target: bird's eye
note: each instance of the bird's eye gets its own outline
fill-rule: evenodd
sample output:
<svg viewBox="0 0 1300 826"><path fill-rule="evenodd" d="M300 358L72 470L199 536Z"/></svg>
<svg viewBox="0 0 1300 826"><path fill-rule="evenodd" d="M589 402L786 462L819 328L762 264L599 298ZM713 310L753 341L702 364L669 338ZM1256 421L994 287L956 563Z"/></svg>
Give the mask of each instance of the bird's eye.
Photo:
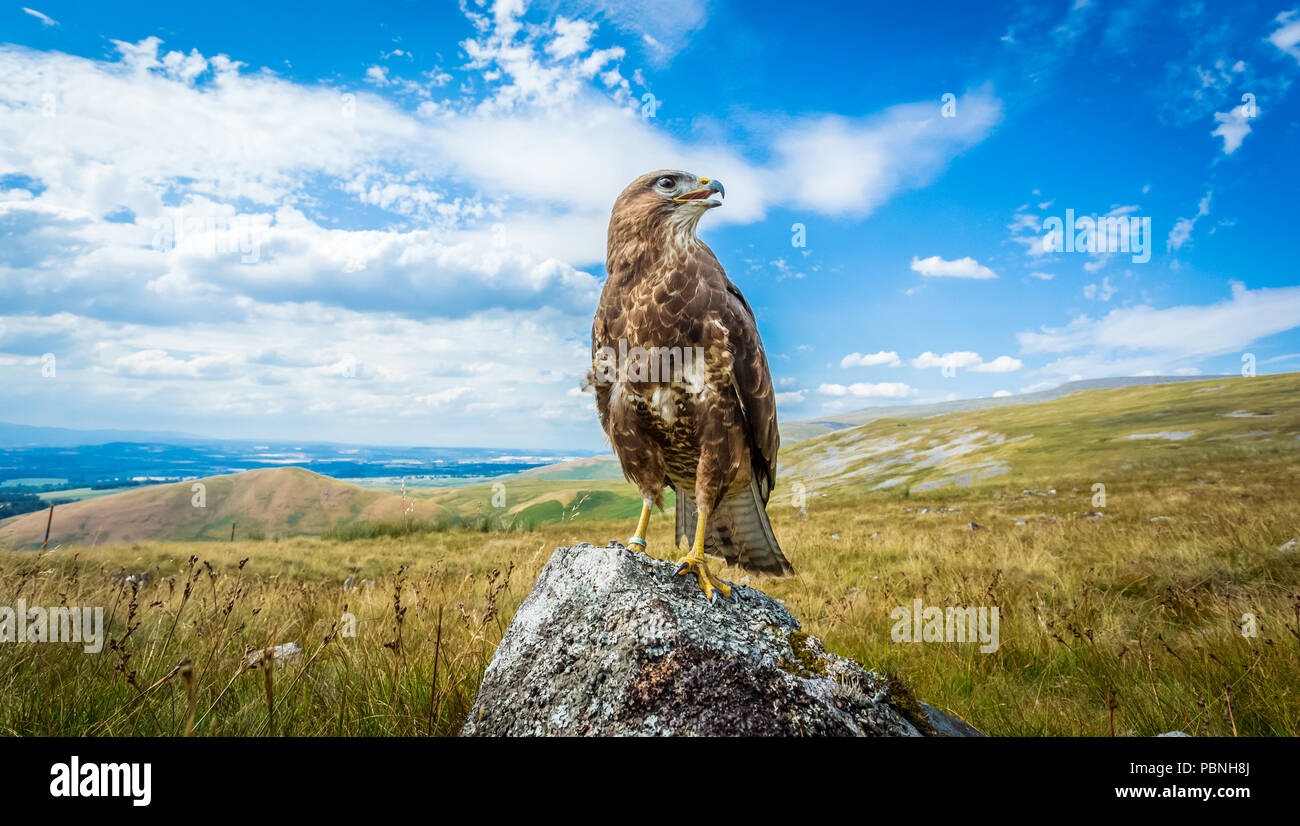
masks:
<svg viewBox="0 0 1300 826"><path fill-rule="evenodd" d="M670 189L675 186L675 180L671 177L665 176L658 179L657 183L660 188Z"/></svg>

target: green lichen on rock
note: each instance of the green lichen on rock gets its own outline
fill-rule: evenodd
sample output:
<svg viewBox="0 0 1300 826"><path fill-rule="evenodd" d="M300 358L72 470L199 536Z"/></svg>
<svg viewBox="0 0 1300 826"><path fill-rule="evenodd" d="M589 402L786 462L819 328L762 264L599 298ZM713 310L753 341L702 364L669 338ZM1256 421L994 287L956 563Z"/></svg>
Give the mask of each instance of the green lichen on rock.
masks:
<svg viewBox="0 0 1300 826"><path fill-rule="evenodd" d="M824 661L817 651L809 644L810 634L800 631L790 632L787 638L796 659L793 661L787 660L780 665L787 672L803 677L825 676L827 672Z"/></svg>
<svg viewBox="0 0 1300 826"><path fill-rule="evenodd" d="M882 677L887 695L893 707L925 736L934 736L938 734L931 723L928 716L905 683L892 672L886 672Z"/></svg>

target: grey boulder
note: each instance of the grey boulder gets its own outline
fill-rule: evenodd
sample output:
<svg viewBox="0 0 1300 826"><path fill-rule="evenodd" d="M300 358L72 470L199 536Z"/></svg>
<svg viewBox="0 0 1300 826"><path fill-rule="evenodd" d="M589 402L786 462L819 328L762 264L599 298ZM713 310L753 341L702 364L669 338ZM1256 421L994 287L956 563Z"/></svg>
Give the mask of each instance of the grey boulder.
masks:
<svg viewBox="0 0 1300 826"><path fill-rule="evenodd" d="M782 736L981 736L964 722L916 700L901 686L849 659L826 652L817 638L807 635L782 603L749 586L733 585L731 598L709 604L691 575L675 576L675 566L614 543L604 547L587 544L557 549L517 612L487 670L461 733L465 736L617 736L621 735Z"/></svg>

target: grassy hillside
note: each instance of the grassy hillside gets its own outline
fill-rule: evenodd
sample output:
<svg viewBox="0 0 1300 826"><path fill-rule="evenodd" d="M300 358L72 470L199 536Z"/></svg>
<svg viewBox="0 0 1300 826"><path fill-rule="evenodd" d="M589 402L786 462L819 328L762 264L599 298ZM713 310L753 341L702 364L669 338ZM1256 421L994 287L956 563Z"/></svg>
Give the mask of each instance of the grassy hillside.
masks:
<svg viewBox="0 0 1300 826"><path fill-rule="evenodd" d="M812 498L803 514L786 505L773 508L774 529L798 573L778 579L718 564L721 575L778 596L829 648L901 678L915 693L994 735L1149 735L1177 728L1197 735L1300 735L1300 551L1291 540L1300 534L1300 469L1287 457L1245 454L1209 466L1191 465L1116 484L1104 508L1094 509L1085 476L1064 465L1050 481L1057 494L1026 495L1013 486L998 489L948 488L902 498L895 492ZM487 664L513 614L555 546L624 537L630 518L544 525L537 530L481 533L462 529L344 542L303 536L278 542L156 543L0 555L0 591L39 605L104 605L115 645L92 657L64 645L0 645L0 732L11 734L177 734L184 730L189 703L177 663L192 662L198 735L443 735L457 732ZM992 606L1000 610L1000 648L982 655L973 644L907 644L890 640L891 610L919 598L929 605ZM299 642L304 659L276 667L273 716L268 708L264 675L241 666L248 652L275 642ZM652 555L674 559L671 518L655 517L647 537ZM148 570L153 581L136 593L121 577ZM345 612L357 618L355 638L336 634ZM1241 635L1244 614L1257 618L1258 637ZM348 576L362 587L343 591Z"/></svg>
<svg viewBox="0 0 1300 826"><path fill-rule="evenodd" d="M796 575L773 579L716 563L723 578L749 583L781 599L828 648L900 678L917 695L996 735L1149 735L1176 729L1199 735L1300 735L1300 375L1091 391L1038 405L957 413L924 420L883 420L795 445L783 454L780 486L768 512ZM0 732L12 734L177 734L185 728L189 702L178 662L191 660L198 735L451 734L458 730L486 666L514 612L555 546L627 538L638 503L626 483L514 478L492 485L436 491L416 499L412 533L346 541L315 537L180 543L136 542L0 555L0 591L35 605L105 605L114 644L95 657L65 646L0 645ZM919 598L929 606L985 606L1000 610L1000 648L984 655L974 643L894 643L892 611ZM240 507L313 528L319 515L305 500L323 478L296 470L209 493L209 508L232 508L210 526L222 540ZM359 518L401 520L402 499L380 491L336 491L329 502ZM263 674L242 665L249 650L291 640L304 646L304 659L275 668L271 711ZM656 515L647 536L651 555L675 560L672 519ZM141 520L171 519L200 535L169 511L189 508L189 487L169 492L165 517L140 503ZM148 570L152 582L136 592L121 575ZM461 526L430 526L433 513L457 514ZM356 637L336 633L345 613L357 618ZM346 578L374 583L344 592ZM103 506L117 496L78 504Z"/></svg>
<svg viewBox="0 0 1300 826"><path fill-rule="evenodd" d="M781 453L781 478L788 486L798 481L817 494L848 495L883 490L918 492L946 487L997 486L1049 487L1064 469L1093 483L1105 484L1174 467L1210 466L1222 460L1241 457L1293 455L1300 446L1300 374L1291 374L1088 391L1044 403L958 413L924 419L884 419L796 444Z"/></svg>
<svg viewBox="0 0 1300 826"><path fill-rule="evenodd" d="M623 473L617 458L612 455L577 459L520 472L515 478L531 478L561 481L588 480L623 480Z"/></svg>
<svg viewBox="0 0 1300 826"><path fill-rule="evenodd" d="M1002 397L983 397L925 404L911 404L876 406L805 420L782 422L780 428L782 443L788 445L807 439L887 418L921 418L1000 407L1035 404L1090 390L1185 382L1204 379L1180 376L1141 376L1137 377L1118 377L1073 381L1045 390ZM1215 376L1211 378L1231 378L1231 376Z"/></svg>
<svg viewBox="0 0 1300 826"><path fill-rule="evenodd" d="M399 518L402 508L389 494L366 490L298 468L277 468L202 479L204 506L195 506L194 481L152 486L56 507L51 543L74 545L92 545L144 541L181 541L229 539L233 522L239 537L321 533L337 523L367 518ZM0 544L22 548L38 546L43 538L47 516L46 512L28 514L0 523Z"/></svg>

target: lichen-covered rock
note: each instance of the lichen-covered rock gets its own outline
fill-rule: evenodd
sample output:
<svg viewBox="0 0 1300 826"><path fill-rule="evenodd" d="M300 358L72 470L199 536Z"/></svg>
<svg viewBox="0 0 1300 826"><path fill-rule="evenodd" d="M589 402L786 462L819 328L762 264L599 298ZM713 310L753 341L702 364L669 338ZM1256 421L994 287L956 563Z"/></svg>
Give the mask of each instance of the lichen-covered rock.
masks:
<svg viewBox="0 0 1300 826"><path fill-rule="evenodd" d="M825 652L779 601L744 585L733 585L732 599L709 604L690 576L674 576L675 566L613 543L557 549L513 620L488 669L461 734L466 736L551 735L778 735L909 736L943 734L979 734L965 724L911 698L905 691L850 660Z"/></svg>

